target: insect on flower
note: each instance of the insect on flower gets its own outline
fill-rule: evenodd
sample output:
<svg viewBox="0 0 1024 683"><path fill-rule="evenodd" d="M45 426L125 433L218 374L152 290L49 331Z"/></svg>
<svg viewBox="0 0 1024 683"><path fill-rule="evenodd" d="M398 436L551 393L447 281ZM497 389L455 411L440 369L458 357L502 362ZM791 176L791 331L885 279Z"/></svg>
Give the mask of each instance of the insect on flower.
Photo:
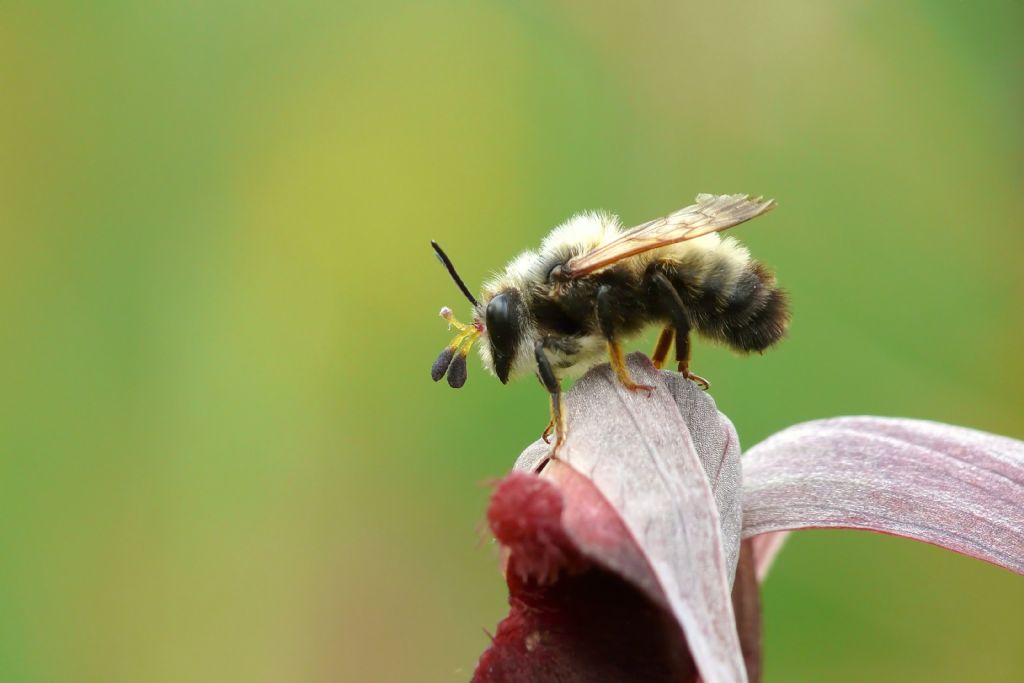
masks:
<svg viewBox="0 0 1024 683"><path fill-rule="evenodd" d="M652 357L655 367L663 368L674 340L679 373L708 389L708 381L690 371L690 331L744 353L763 351L783 338L789 319L787 302L772 273L735 240L714 234L766 213L776 202L743 195L700 194L693 205L624 231L617 217L603 213L581 213L553 230L537 251L525 251L511 261L503 272L485 284L479 302L470 292L443 250L433 241L433 249L473 308L473 323L463 325L446 306L440 313L458 333L433 363L432 376L436 382L447 374L450 386L460 388L467 379L466 355L477 340L486 339L479 347L483 364L503 383L533 370L551 396L551 419L543 437L554 428L556 452L566 432L560 379L577 377L609 358L618 380L631 391L650 391L653 387L633 382L624 359L623 343L655 325L663 328Z"/></svg>

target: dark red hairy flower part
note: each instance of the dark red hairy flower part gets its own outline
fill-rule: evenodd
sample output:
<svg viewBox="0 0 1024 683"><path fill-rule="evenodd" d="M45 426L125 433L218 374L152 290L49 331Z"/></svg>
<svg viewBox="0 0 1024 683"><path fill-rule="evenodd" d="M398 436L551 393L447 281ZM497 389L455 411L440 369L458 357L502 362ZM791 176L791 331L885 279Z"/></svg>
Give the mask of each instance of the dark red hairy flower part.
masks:
<svg viewBox="0 0 1024 683"><path fill-rule="evenodd" d="M588 565L566 533L562 524L564 501L562 494L556 487L538 476L524 473L512 473L499 483L491 499L487 513L489 524L496 538L509 551L507 571L527 581L543 585L551 583L562 573L576 573Z"/></svg>
<svg viewBox="0 0 1024 683"><path fill-rule="evenodd" d="M491 646L480 658L472 681L479 683L616 682L635 680L676 683L696 680L696 671L677 620L630 582L584 556L562 523L566 500L558 486L536 475L515 472L498 483L488 510L488 519L494 534L509 553L506 569L510 607L509 615L499 624ZM617 519L605 526L617 529Z"/></svg>

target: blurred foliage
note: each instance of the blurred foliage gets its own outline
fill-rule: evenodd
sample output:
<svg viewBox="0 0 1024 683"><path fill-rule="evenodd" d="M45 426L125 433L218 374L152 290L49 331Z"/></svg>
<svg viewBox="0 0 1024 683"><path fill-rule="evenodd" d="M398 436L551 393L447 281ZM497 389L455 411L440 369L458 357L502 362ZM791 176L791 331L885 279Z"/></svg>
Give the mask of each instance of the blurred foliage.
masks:
<svg viewBox="0 0 1024 683"><path fill-rule="evenodd" d="M698 344L694 361L748 445L796 421L860 412L932 418L1024 438L1022 275L1022 6L1017 2L723 2L228 2L13 3L0 8L0 288L4 327L0 348L0 680L24 683L70 681L465 681L504 608L505 593L482 522L489 486L547 421L545 396L531 381L504 388L471 362L469 385L459 393L429 382L426 368L448 338L438 307L467 308L428 250L431 237L444 244L472 284L577 210L606 207L633 224L687 204L697 192L749 192L777 197L779 209L735 234L776 270L796 303L791 338L775 352L745 360ZM794 537L765 588L768 681L1024 680L1024 582L1007 572L908 541L848 532L811 532Z"/></svg>

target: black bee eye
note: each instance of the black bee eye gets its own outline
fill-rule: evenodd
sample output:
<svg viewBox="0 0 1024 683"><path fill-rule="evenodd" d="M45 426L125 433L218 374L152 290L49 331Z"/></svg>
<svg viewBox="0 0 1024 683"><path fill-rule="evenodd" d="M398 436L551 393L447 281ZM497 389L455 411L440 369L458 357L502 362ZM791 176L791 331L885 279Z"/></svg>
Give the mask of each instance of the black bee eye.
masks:
<svg viewBox="0 0 1024 683"><path fill-rule="evenodd" d="M486 309L486 329L492 341L499 345L508 344L507 340L514 336L513 323L513 306L508 293L501 293L492 298Z"/></svg>
<svg viewBox="0 0 1024 683"><path fill-rule="evenodd" d="M507 381L518 342L519 320L519 307L520 303L518 293L513 290L500 293L492 298L488 303L485 315L485 327L491 347L496 374L503 383Z"/></svg>

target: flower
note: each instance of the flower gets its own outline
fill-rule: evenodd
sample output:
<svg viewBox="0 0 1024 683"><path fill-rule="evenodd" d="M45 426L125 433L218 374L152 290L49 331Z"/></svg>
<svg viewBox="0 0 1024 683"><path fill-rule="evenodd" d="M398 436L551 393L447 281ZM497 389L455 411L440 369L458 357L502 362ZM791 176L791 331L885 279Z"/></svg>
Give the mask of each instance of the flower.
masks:
<svg viewBox="0 0 1024 683"><path fill-rule="evenodd" d="M789 530L827 527L864 529L920 539L1024 574L1024 442L973 430L918 420L850 416L810 422L787 428L750 449L741 461L735 429L707 394L677 374L657 371L642 354L632 354L628 361L634 378L657 387L650 397L625 391L606 365L589 372L567 395L570 431L557 459L548 459L548 446L539 440L520 455L513 472L497 485L488 509L488 523L502 547L511 608L478 663L473 682L694 681L733 683L761 679L759 584Z"/></svg>

